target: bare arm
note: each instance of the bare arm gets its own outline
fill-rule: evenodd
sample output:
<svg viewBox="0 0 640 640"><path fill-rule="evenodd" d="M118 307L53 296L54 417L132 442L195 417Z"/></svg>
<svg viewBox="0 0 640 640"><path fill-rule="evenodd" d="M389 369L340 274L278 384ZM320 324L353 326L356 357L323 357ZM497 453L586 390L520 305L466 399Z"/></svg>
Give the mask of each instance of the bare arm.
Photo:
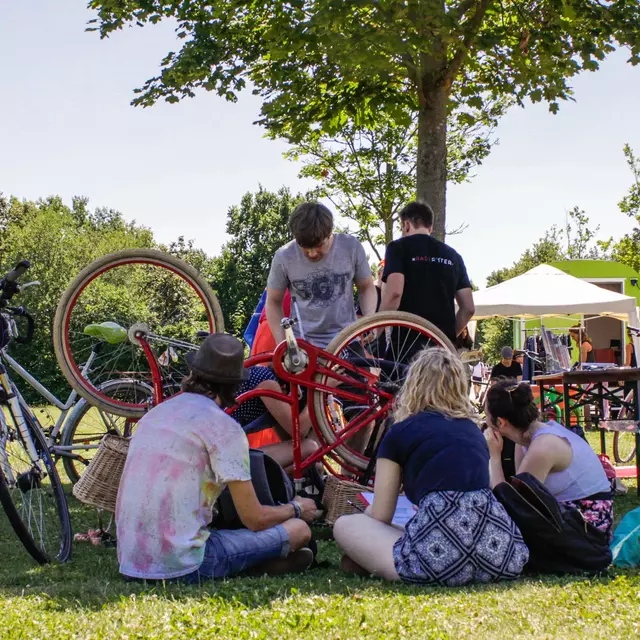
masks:
<svg viewBox="0 0 640 640"><path fill-rule="evenodd" d="M361 311L364 316L369 316L375 314L377 303L377 295L372 276L361 280L356 280L356 286L359 298Z"/></svg>
<svg viewBox="0 0 640 640"><path fill-rule="evenodd" d="M271 332L274 338L276 345L284 340L284 331L280 324L282 319L284 318L283 303L285 291L275 289L267 288L267 298L265 306L267 321Z"/></svg>
<svg viewBox="0 0 640 640"><path fill-rule="evenodd" d="M401 482L401 467L396 463L388 459L381 458L377 461L373 503L368 514L375 519L387 524L391 523L396 508Z"/></svg>
<svg viewBox="0 0 640 640"><path fill-rule="evenodd" d="M629 367L631 366L633 351L633 346L631 343L627 343L625 349L625 366Z"/></svg>
<svg viewBox="0 0 640 640"><path fill-rule="evenodd" d="M490 484L492 488L505 481L505 477L502 467L501 453L503 448L503 438L501 434L489 426L484 432L484 434L490 453L489 469L490 475Z"/></svg>
<svg viewBox="0 0 640 640"><path fill-rule="evenodd" d="M572 458L572 452L571 447L568 442L554 435L548 434L543 434L533 440L518 469L518 473L530 473L543 484L550 472L558 472L567 468L571 462Z"/></svg>
<svg viewBox="0 0 640 640"><path fill-rule="evenodd" d="M520 473L520 467L524 458L525 453L522 445L515 445L515 453L514 458L516 473Z"/></svg>
<svg viewBox="0 0 640 640"><path fill-rule="evenodd" d="M475 306L473 298L473 293L471 288L465 288L457 291L455 295L455 299L458 305L458 310L456 314L455 327L456 335L459 335L472 318L475 312Z"/></svg>
<svg viewBox="0 0 640 640"><path fill-rule="evenodd" d="M380 309L380 311L393 311L399 308L403 293L405 280L404 274L397 272L387 276L386 282L382 290L382 299Z"/></svg>
<svg viewBox="0 0 640 640"><path fill-rule="evenodd" d="M251 531L262 531L282 523L295 517L295 511L293 506L289 504L274 507L261 505L257 498L253 485L251 481L235 481L228 484L234 505L243 524ZM312 499L298 497L296 500L301 506L303 520L308 523L312 522L316 516L316 506Z"/></svg>

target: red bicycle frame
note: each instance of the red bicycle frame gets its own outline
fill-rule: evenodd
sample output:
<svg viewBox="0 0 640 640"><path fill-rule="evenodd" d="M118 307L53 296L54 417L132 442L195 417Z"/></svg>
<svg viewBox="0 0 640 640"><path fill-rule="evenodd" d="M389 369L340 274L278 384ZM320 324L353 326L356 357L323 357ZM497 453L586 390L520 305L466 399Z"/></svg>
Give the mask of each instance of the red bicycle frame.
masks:
<svg viewBox="0 0 640 640"><path fill-rule="evenodd" d="M303 470L321 460L332 474L343 477L326 463L326 457L339 462L340 466L353 474L359 471L339 458L332 452L366 425L387 415L393 400L393 394L375 388L379 376L366 369L358 367L303 340L297 340L299 347L307 354L308 363L301 373L291 373L285 366L284 361L287 349L286 341L282 343L272 352L267 352L245 360L245 368L257 365L271 365L278 378L289 385L288 393L262 389L251 390L237 397L238 405L255 397L269 397L289 404L291 408L294 481L301 482ZM334 442L327 444L319 427L312 398L308 397L308 406L311 423L319 442L323 445L313 454L303 461L301 454L299 387L314 391L323 391L343 400L355 402L370 407L339 431ZM136 336L149 364L155 406L164 400L162 373L157 357L143 336ZM318 376L348 385L349 389L322 384L314 379ZM357 375L360 379L348 376L347 372ZM231 414L234 407L226 411ZM365 459L361 454L353 452ZM379 407L381 401L385 403Z"/></svg>
<svg viewBox="0 0 640 640"><path fill-rule="evenodd" d="M245 361L245 367L268 364L272 366L277 377L289 385L289 393L260 389L252 390L237 397L238 405L254 397L270 397L285 402L291 406L294 480L302 481L302 472L313 464L321 460L332 474L340 476L336 471L326 464L326 458L332 459L349 472L355 473L360 471L335 457L334 450L343 444L358 431L370 423L387 415L394 397L392 394L375 388L379 376L364 368L358 367L303 340L297 339L298 346L306 353L308 360L306 367L299 373L293 373L287 370L284 363L287 347L285 342L281 343L274 352L260 354ZM309 391L323 391L343 400L355 402L369 407L364 412L336 433L336 440L328 445L319 427L314 404L310 396L307 401L312 428L322 446L313 454L303 461L301 456L300 411L299 390L301 386ZM319 376L324 380L330 379L338 383L347 384L349 388L345 389L316 381ZM359 379L349 376L347 372L357 375ZM385 403L379 406L381 400Z"/></svg>

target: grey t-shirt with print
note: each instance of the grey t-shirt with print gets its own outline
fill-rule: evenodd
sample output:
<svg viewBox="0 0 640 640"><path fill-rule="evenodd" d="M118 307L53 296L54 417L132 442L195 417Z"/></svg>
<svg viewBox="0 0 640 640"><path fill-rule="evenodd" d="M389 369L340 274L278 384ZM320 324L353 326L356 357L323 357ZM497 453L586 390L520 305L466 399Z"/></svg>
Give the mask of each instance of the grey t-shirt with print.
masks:
<svg viewBox="0 0 640 640"><path fill-rule="evenodd" d="M306 258L298 244L294 240L277 250L272 262L267 284L268 288L283 291L289 288L292 296L296 298L299 308L305 339L314 345L324 348L345 327L356 320L353 292L353 282L372 277L363 245L354 236L336 233L329 251L321 260L314 262ZM295 335L300 338L300 328L296 326ZM293 307L291 313L295 315Z"/></svg>

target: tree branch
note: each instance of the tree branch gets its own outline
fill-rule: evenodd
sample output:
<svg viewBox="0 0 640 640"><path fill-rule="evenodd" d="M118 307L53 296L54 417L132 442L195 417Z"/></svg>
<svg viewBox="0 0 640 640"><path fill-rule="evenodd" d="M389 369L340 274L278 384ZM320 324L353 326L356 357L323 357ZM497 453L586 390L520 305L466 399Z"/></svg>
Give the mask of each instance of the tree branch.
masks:
<svg viewBox="0 0 640 640"><path fill-rule="evenodd" d="M416 84L418 80L418 74L417 67L411 55L407 53L402 54L402 61L407 69L407 75L410 80Z"/></svg>
<svg viewBox="0 0 640 640"><path fill-rule="evenodd" d="M366 180L367 177L361 165L359 155L351 138L347 138L348 144L351 152L356 162L360 175L363 180ZM364 193L360 194L364 199L368 200L372 207L377 211L377 207L375 201L371 195Z"/></svg>
<svg viewBox="0 0 640 640"><path fill-rule="evenodd" d="M392 158L394 162L397 162L399 157L405 150L412 140L417 134L417 124L415 124L406 128L401 141L397 148L397 152Z"/></svg>
<svg viewBox="0 0 640 640"><path fill-rule="evenodd" d="M454 15L457 21L461 21L468 11L473 7L477 0L463 0L455 11L452 10L450 13Z"/></svg>
<svg viewBox="0 0 640 640"><path fill-rule="evenodd" d="M453 83L467 55L471 43L481 25L487 10L494 0L475 0L476 4L476 9L472 17L465 21L463 28L464 36L459 48L445 70L444 75L445 84L450 87Z"/></svg>
<svg viewBox="0 0 640 640"><path fill-rule="evenodd" d="M376 255L379 262L382 259L379 252L371 237L368 227L364 227L366 228L364 229L366 238L373 251Z"/></svg>

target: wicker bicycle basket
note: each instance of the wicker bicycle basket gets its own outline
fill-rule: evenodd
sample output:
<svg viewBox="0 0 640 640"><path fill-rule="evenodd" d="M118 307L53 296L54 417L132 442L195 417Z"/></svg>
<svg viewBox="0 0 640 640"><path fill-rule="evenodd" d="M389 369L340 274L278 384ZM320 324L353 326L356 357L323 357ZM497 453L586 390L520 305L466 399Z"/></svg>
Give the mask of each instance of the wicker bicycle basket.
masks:
<svg viewBox="0 0 640 640"><path fill-rule="evenodd" d="M130 439L113 435L106 435L102 440L94 457L78 481L73 488L73 494L80 502L111 512L115 512L117 495L120 482L128 451Z"/></svg>
<svg viewBox="0 0 640 640"><path fill-rule="evenodd" d="M358 513L358 509L347 503L350 501L359 505L361 501L356 496L362 492L371 492L371 488L353 482L340 479L330 474L325 483L325 487L323 497L323 503L326 509L325 519L328 524L333 525L340 516Z"/></svg>

